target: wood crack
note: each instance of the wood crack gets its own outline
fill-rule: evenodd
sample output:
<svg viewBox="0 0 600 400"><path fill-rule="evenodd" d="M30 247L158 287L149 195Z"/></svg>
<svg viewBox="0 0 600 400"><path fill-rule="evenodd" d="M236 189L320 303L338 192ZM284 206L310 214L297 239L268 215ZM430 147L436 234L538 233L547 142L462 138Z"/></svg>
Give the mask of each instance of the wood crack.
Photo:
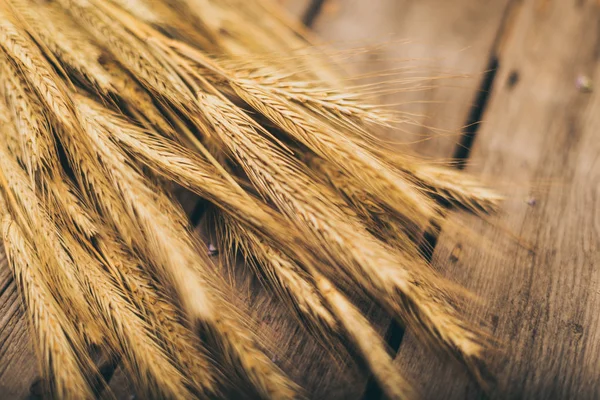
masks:
<svg viewBox="0 0 600 400"><path fill-rule="evenodd" d="M302 17L302 21L306 27L312 27L316 19L320 15L323 6L326 0L312 0L310 4Z"/></svg>

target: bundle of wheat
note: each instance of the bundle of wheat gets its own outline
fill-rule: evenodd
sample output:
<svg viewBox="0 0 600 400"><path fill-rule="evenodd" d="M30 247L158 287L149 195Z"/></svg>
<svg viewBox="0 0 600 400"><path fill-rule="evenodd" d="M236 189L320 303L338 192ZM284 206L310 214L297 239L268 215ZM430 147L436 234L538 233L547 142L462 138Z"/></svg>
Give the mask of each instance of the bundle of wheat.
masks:
<svg viewBox="0 0 600 400"><path fill-rule="evenodd" d="M90 355L91 344L121 361L137 391L147 398L217 398L229 386L245 379L262 398L296 398L303 392L266 356L247 323L248 316L235 300L236 294L209 258L204 244L192 233L187 217L168 191L172 181L211 202L211 221L224 262L240 251L252 269L320 340L338 340L362 358L390 399L416 398L418 392L399 374L381 337L348 297L352 293L368 297L417 334L424 343L461 361L477 377L481 377L486 337L462 318L457 307L463 294L435 274L418 250L421 234L442 221L446 204L457 204L478 212L492 212L500 198L459 173L386 151L370 131L374 126L392 126L394 117L360 101L360 92L346 85L319 50L314 50L265 0L2 0L0 7L0 187L4 246L31 321L41 368L54 398L92 398L106 388Z"/></svg>

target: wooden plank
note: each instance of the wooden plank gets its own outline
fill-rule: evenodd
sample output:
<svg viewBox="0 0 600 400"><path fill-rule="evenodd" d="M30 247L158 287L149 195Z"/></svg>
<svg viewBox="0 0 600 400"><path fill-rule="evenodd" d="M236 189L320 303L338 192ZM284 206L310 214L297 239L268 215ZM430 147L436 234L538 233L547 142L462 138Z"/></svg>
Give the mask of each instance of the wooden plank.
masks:
<svg viewBox="0 0 600 400"><path fill-rule="evenodd" d="M286 9L288 13L299 21L301 21L305 13L308 9L312 1L313 0L276 0L276 2Z"/></svg>
<svg viewBox="0 0 600 400"><path fill-rule="evenodd" d="M560 0L526 0L517 4L515 18L506 31L500 51L500 67L489 108L474 148L471 171L497 183L508 194L503 210L491 225L465 215L457 215L455 220L470 228L470 234L450 228L441 235L433 261L446 274L484 299L483 304L469 304L469 312L473 318L489 326L493 335L502 344L503 352L489 357L499 382L490 398L591 399L600 397L600 289L600 212L600 91L587 93L575 84L577 77L588 75L597 88L600 83L600 4L595 0L568 1ZM399 365L413 381L419 383L428 399L480 399L481 393L456 366L439 362L416 344L410 335L401 345ZM522 244L511 241L508 233L520 236Z"/></svg>
<svg viewBox="0 0 600 400"><path fill-rule="evenodd" d="M28 324L24 315L22 304L5 257L4 248L0 245L0 380L0 399L25 399L30 393L31 384L37 379L38 374L35 356L28 331Z"/></svg>
<svg viewBox="0 0 600 400"><path fill-rule="evenodd" d="M425 78L410 85L423 87L432 86L432 90L406 91L380 96L379 101L384 104L402 104L395 109L418 115L414 118L417 126L403 126L404 132L387 133L387 138L394 141L415 142L411 147L427 157L442 159L451 158L489 62L489 58L509 0L480 1L476 0L381 0L375 1L353 0L331 0L323 7L323 11L315 24L315 30L327 43L340 48L360 48L361 51L347 61L346 66L351 75L402 68L407 70L392 78ZM447 77L439 81L435 77Z"/></svg>

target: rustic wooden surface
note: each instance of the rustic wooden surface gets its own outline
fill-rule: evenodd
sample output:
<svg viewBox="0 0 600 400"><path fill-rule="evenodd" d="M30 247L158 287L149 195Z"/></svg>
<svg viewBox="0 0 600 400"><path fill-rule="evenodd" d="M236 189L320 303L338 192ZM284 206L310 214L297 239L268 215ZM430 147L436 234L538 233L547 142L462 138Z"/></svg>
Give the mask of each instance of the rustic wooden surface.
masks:
<svg viewBox="0 0 600 400"><path fill-rule="evenodd" d="M0 250L0 399L26 399L30 392L30 387L37 375L35 358L29 336L27 332L27 322L24 317L21 302L14 282L6 262L3 246Z"/></svg>
<svg viewBox="0 0 600 400"><path fill-rule="evenodd" d="M600 269L600 113L600 91L582 92L575 85L578 76L588 76L597 86L600 78L600 5L597 1L527 0L516 4L498 52L499 69L488 108L472 154L473 167L468 170L500 183L505 189L507 200L500 215L490 225L464 215L455 216L474 231L477 243L452 230L442 233L433 261L445 274L481 296L485 303L471 305L472 315L492 328L493 335L504 345L504 353L493 357L499 383L491 398L594 399L600 397ZM429 399L446 398L453 399L478 398L481 394L457 369L441 363L415 346L412 337L403 342L398 360L403 370L421 385ZM521 237L521 245L509 239L507 231ZM490 244L479 245L482 237Z"/></svg>
<svg viewBox="0 0 600 400"><path fill-rule="evenodd" d="M386 136L391 140L409 144L422 155L438 160L452 157L474 103L489 63L490 56L503 21L508 0L479 1L475 0L374 0L329 0L313 27L323 40L335 47L362 50L359 55L350 58L345 66L350 75L397 69L403 69L400 74L390 78L409 80L407 86L399 86L399 92L380 96L380 104L401 104L395 109L415 115L416 127L406 126L403 132L394 131ZM431 90L411 90L420 86Z"/></svg>
<svg viewBox="0 0 600 400"><path fill-rule="evenodd" d="M348 60L347 70L358 73L409 66L411 76L458 75L462 77L422 81L421 86L435 85L435 89L384 96L384 103L413 103L401 109L420 115L416 121L439 129L413 129L390 139L415 143L409 146L424 155L438 159L470 155L463 147L465 135L476 135L468 170L494 181L508 197L501 213L488 224L458 212L453 219L472 233L443 230L435 250L433 263L443 274L469 288L484 299L482 304L470 306L470 315L491 328L506 350L493 358L500 381L493 398L596 398L600 396L600 321L600 274L594 267L600 260L600 113L600 92L584 93L574 85L578 76L599 77L600 6L598 0L455 0L327 0L314 20L313 28L335 48L363 47L367 50ZM250 307L260 319L259 335L274 344L271 356L316 399L363 399L368 377L357 366L334 359L325 348L309 337L255 282L241 278L240 285ZM0 399L34 399L30 388L38 375L21 307L4 258L0 258ZM461 370L417 347L409 333L401 340L398 366L421 387L426 398L477 398L482 395ZM121 400L132 396L119 369L110 383ZM301 19L310 0L280 0ZM387 320L377 309L364 305L365 310L384 332ZM484 120L478 127L462 128L483 112ZM485 70L500 65L496 75ZM486 83L494 81L488 94Z"/></svg>

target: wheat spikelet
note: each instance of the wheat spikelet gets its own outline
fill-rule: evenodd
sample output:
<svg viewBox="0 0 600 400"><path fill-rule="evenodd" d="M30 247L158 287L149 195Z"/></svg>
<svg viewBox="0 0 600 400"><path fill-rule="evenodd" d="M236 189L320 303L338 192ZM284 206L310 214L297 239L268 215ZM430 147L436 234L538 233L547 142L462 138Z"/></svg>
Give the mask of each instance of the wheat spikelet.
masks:
<svg viewBox="0 0 600 400"><path fill-rule="evenodd" d="M153 185L134 168L128 164L126 155L108 139L103 127L85 113L85 105L79 102L78 106L83 110L83 121L89 144L89 151L102 161L102 167L113 190L121 196L124 207L136 234L126 240L143 249L146 254L151 254L153 262L160 270L177 288L184 306L194 318L210 319L212 315L211 303L200 282L204 281L195 270L197 266L205 263L194 249L186 230L187 222L180 210L175 207L163 191Z"/></svg>
<svg viewBox="0 0 600 400"><path fill-rule="evenodd" d="M381 106L361 103L359 99L361 94L326 86L322 82L292 80L287 76L272 68L250 63L245 65L231 65L228 69L234 71L236 77L251 80L263 88L301 106L315 115L322 117L329 122L344 128L372 138L373 136L365 132L365 126L373 125L377 126L390 127L391 115L381 110Z"/></svg>
<svg viewBox="0 0 600 400"><path fill-rule="evenodd" d="M29 30L35 29L36 36L43 44L62 64L74 76L79 80L90 84L94 89L106 94L110 84L107 74L97 63L104 53L94 42L92 38L77 28L77 25L60 10L55 3L41 3L34 0L9 0L27 25Z"/></svg>
<svg viewBox="0 0 600 400"><path fill-rule="evenodd" d="M80 232L87 238L94 241L102 255L102 260L106 270L115 284L127 293L126 299L136 306L139 311L146 317L147 323L152 325L152 332L158 332L162 333L160 340L171 356L175 357L181 364L182 370L196 386L199 394L205 390L212 391L214 387L208 366L199 346L194 345L196 341L192 333L182 324L176 320L177 311L168 301L160 297L147 277L140 268L141 261L137 260L104 231L100 232L98 227L99 216L93 218L80 199L77 190L65 181L59 181L61 184L55 194L57 206L66 211L61 215L64 228L70 230L73 235L78 236ZM79 244L71 237L70 250L78 249L77 255L80 259L86 257ZM123 316L117 320L122 324L128 324L130 319ZM98 262L87 258L85 265ZM114 287L108 292L113 293L120 291ZM144 389L146 385L140 384L140 389ZM86 220L81 220L84 215ZM134 326L134 332L138 330ZM167 376L163 374L160 378Z"/></svg>
<svg viewBox="0 0 600 400"><path fill-rule="evenodd" d="M161 341L171 356L176 357L185 373L194 384L200 393L206 390L212 391L214 386L206 361L194 336L181 322L176 321L177 310L168 301L160 297L152 283L140 268L141 261L137 260L113 238L106 234L106 230L99 232L99 216L92 217L90 211L86 209L76 189L66 181L60 181L60 189L55 192L57 207L66 211L61 216L63 226L76 236L81 233L87 238L94 241L102 255L102 260L106 270L117 285L127 292L127 300L136 305L137 309L145 315L147 321L152 327L152 332L161 332ZM85 256L79 248L78 256L81 258ZM71 250L80 246L71 244ZM124 316L120 321L129 321ZM119 292L113 288L112 292Z"/></svg>
<svg viewBox="0 0 600 400"><path fill-rule="evenodd" d="M49 201L53 202L49 210L60 210L62 205L66 204L79 203L80 201L70 188L65 186L63 177L54 176L59 169L59 161L50 124L45 118L43 108L35 94L28 91L27 86L20 75L6 59L2 64L4 68L4 86L6 110L13 109L13 117L3 116L4 123L11 124L15 121L15 129L5 128L5 135L14 138L14 142L22 142L18 146L9 146L10 151L25 165L30 177L38 180ZM89 234L96 230L85 212L74 215L78 227ZM59 198L69 198L69 203L61 202ZM54 212L56 218L61 218L62 212ZM44 174L35 174L40 168L44 169ZM71 213L75 210L66 210ZM17 131L22 135L16 135Z"/></svg>
<svg viewBox="0 0 600 400"><path fill-rule="evenodd" d="M87 152L84 144L79 139L82 129L77 112L68 94L66 87L49 64L43 57L40 51L19 26L14 24L9 10L4 6L0 10L3 14L0 23L0 44L5 50L10 59L21 71L30 86L34 88L44 106L43 115L47 115L52 120L62 144L65 148L68 157L81 186L92 188L97 196L90 196L85 190L84 193L90 202L97 204L104 214L110 215L113 220L123 222L122 216L126 214L119 199L113 192L110 186ZM122 231L128 230L126 237L132 237L131 228L126 228L124 222L120 226ZM103 200L99 203L92 200L99 196ZM58 167L58 161L53 166Z"/></svg>
<svg viewBox="0 0 600 400"><path fill-rule="evenodd" d="M41 100L48 108L59 122L67 128L77 131L77 118L72 104L66 95L64 86L60 83L56 73L20 24L15 21L15 17L8 3L3 3L0 7L0 45L9 57L21 71L31 86L38 94Z"/></svg>
<svg viewBox="0 0 600 400"><path fill-rule="evenodd" d="M295 241L301 242L300 238L289 232L289 228L276 214L246 193L234 182L222 176L219 170L195 154L174 142L161 137L150 131L144 131L120 118L98 104L85 99L81 99L86 102L85 113L92 119L102 124L106 129L107 134L117 142L123 145L143 162L158 173L205 198L258 234L267 238L275 238L286 243L287 251L300 257L302 249ZM288 236L286 240L282 235Z"/></svg>
<svg viewBox="0 0 600 400"><path fill-rule="evenodd" d="M150 25L163 32L168 32L169 36L174 37L178 39L195 45L212 52L220 52L218 35L212 30L207 28L203 22L196 17L195 10L188 7L183 0L166 0L163 2L158 2L150 0L114 0L113 2L138 19Z"/></svg>

